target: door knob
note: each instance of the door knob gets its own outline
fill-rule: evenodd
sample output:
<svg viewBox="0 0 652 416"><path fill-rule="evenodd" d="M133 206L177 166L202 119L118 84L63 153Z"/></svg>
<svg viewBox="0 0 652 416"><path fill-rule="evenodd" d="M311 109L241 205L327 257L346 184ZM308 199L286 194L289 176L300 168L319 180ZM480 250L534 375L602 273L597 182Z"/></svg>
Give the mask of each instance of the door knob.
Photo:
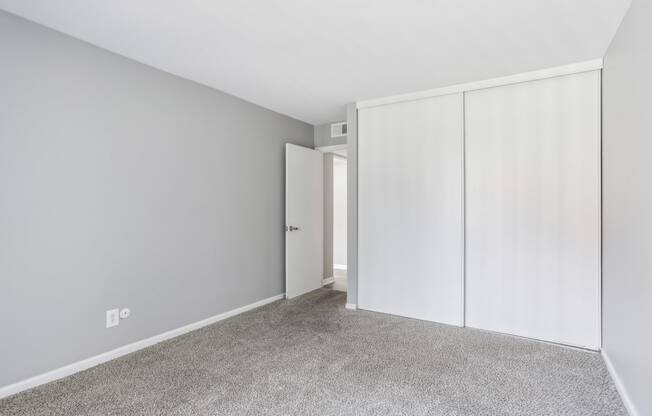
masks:
<svg viewBox="0 0 652 416"><path fill-rule="evenodd" d="M289 232L299 230L299 227L295 227L290 225L291 226L286 226L286 231L291 231Z"/></svg>

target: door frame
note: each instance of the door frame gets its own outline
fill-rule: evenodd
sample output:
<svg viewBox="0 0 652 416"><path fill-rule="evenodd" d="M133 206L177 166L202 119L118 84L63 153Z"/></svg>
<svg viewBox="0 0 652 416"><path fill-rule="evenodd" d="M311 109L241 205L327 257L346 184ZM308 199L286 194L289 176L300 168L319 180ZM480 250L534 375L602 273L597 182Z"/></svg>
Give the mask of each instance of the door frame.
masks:
<svg viewBox="0 0 652 416"><path fill-rule="evenodd" d="M324 146L321 146L315 147L315 150L321 151L323 153L333 153L334 151L341 150L348 150L348 145L349 144L346 143L342 144Z"/></svg>

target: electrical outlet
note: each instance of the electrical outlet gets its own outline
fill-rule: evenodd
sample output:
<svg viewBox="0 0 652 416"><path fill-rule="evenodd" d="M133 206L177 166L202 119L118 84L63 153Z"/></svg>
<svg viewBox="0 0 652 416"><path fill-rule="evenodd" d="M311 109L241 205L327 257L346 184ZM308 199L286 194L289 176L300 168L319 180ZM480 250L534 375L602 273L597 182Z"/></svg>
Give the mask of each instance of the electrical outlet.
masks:
<svg viewBox="0 0 652 416"><path fill-rule="evenodd" d="M119 315L121 319L125 319L129 318L130 314L131 313L129 308L123 308L122 310L121 308Z"/></svg>
<svg viewBox="0 0 652 416"><path fill-rule="evenodd" d="M119 320L120 318L119 313L119 309L114 309L106 311L106 328L114 327L115 326L119 325Z"/></svg>

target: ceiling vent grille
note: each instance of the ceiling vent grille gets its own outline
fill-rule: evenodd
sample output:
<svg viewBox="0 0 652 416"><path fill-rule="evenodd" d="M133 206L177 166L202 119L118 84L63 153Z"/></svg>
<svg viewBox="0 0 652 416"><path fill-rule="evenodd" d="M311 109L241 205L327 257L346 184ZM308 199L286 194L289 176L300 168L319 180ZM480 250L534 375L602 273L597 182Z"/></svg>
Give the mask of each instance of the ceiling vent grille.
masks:
<svg viewBox="0 0 652 416"><path fill-rule="evenodd" d="M341 122L339 123L335 123L331 124L331 138L342 137L347 136L347 123L345 122Z"/></svg>

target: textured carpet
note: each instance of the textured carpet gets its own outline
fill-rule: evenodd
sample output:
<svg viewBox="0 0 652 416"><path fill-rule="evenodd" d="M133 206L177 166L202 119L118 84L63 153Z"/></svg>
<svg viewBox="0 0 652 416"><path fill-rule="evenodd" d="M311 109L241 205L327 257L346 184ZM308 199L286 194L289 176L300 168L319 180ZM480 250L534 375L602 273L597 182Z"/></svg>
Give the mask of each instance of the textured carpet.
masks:
<svg viewBox="0 0 652 416"><path fill-rule="evenodd" d="M627 415L599 354L505 336L362 311L344 310L346 293L322 289L290 301L280 301L140 351L69 377L0 401L0 415L398 415Z"/></svg>

